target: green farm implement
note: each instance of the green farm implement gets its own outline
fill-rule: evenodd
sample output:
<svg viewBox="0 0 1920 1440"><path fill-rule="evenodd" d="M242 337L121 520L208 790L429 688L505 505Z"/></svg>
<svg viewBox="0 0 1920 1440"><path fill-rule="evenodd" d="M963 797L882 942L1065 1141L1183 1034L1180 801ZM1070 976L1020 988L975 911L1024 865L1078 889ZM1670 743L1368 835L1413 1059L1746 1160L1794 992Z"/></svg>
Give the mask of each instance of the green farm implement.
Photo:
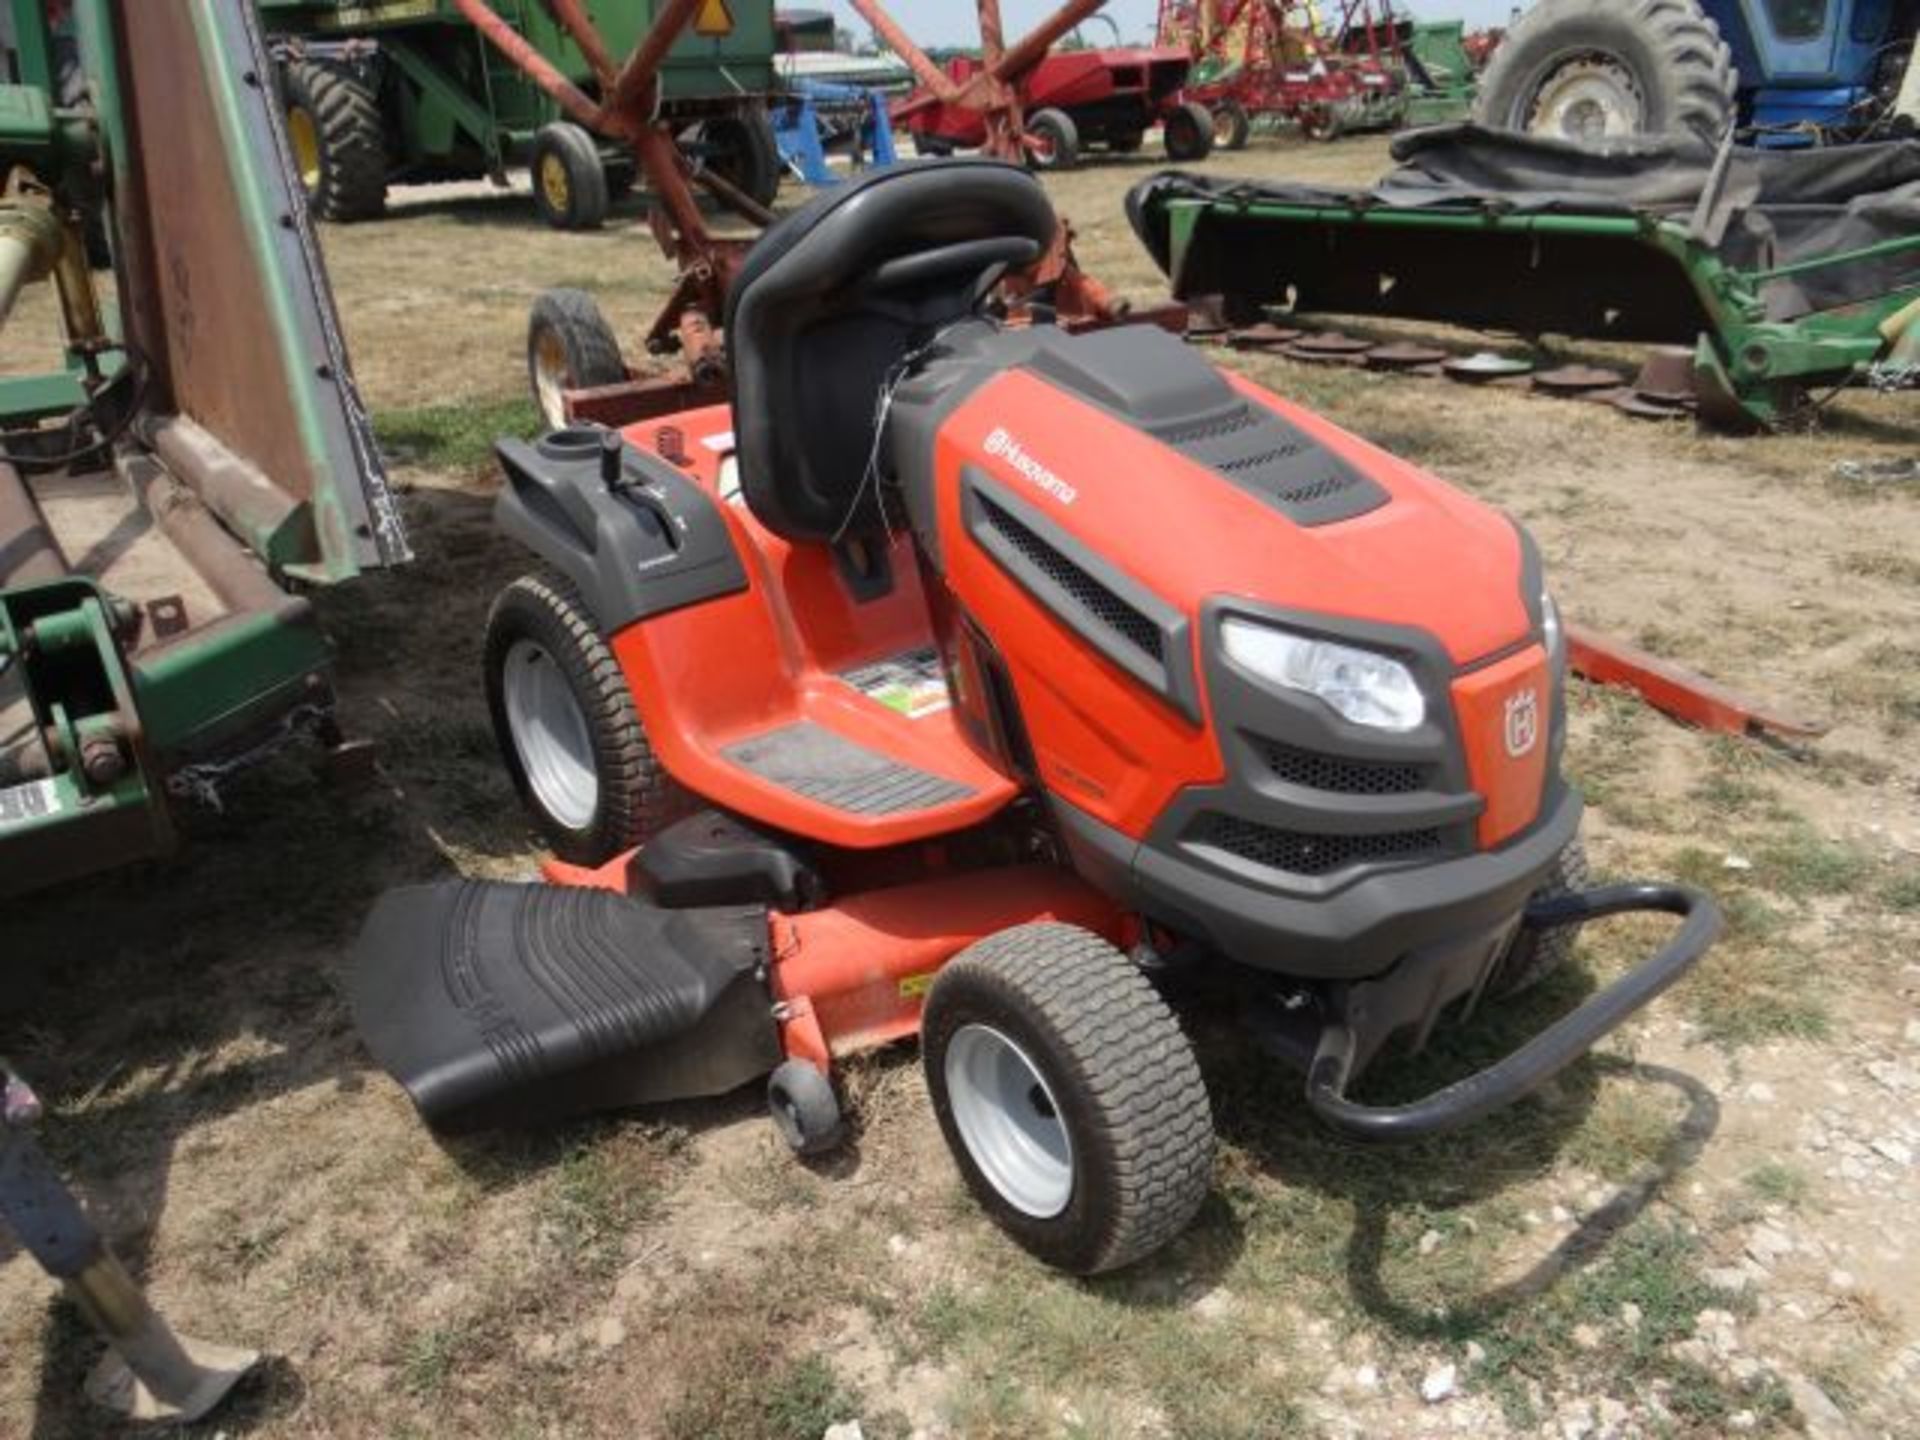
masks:
<svg viewBox="0 0 1920 1440"><path fill-rule="evenodd" d="M173 843L172 800L211 792L237 766L304 732L334 740L328 647L303 591L406 559L406 543L356 390L274 95L268 53L247 0L160 4L80 0L56 29L37 0L8 0L0 102L0 325L7 325L9 372L0 382L0 898L163 851ZM27 317L45 321L42 372L19 373ZM88 251L113 264L112 304L97 289ZM53 304L26 299L43 283Z"/></svg>
<svg viewBox="0 0 1920 1440"><path fill-rule="evenodd" d="M591 97L604 90L613 57L630 54L657 34L671 42L650 65L658 78L648 115L671 133L694 170L710 170L758 206L772 201L782 169L765 101L775 87L773 0L704 0L690 9L667 0L501 0L256 0L275 53L299 170L314 208L329 221L361 220L382 212L389 180L505 179L508 166L529 166L535 206L558 228L592 228L605 216L610 198L637 178L636 156L618 134L582 126L555 94L554 78Z"/></svg>
<svg viewBox="0 0 1920 1440"><path fill-rule="evenodd" d="M1595 154L1564 142L1487 132L1464 126L1417 131L1394 142L1401 167L1367 192L1162 174L1138 185L1127 203L1133 223L1182 301L1216 296L1230 324L1249 324L1275 313L1407 318L1517 334L1687 346L1703 417L1728 426L1771 428L1793 420L1821 393L1853 383L1910 385L1920 347L1920 143L1898 142L1831 151L1709 150L1684 141L1640 141Z"/></svg>

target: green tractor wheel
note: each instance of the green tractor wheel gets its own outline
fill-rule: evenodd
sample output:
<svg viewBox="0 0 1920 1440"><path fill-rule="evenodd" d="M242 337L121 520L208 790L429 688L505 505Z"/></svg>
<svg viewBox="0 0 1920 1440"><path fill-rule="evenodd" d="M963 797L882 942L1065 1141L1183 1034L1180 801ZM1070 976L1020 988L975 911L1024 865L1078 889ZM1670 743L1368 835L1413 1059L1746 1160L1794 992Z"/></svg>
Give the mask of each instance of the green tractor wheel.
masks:
<svg viewBox="0 0 1920 1440"><path fill-rule="evenodd" d="M375 93L358 75L342 66L304 59L287 65L281 78L287 134L310 209L323 220L345 222L376 218L385 211L387 171L383 123Z"/></svg>
<svg viewBox="0 0 1920 1440"><path fill-rule="evenodd" d="M542 127L535 137L531 162L534 201L540 214L554 228L566 230L596 229L604 222L609 206L609 186L597 146L589 132L567 121L557 121Z"/></svg>

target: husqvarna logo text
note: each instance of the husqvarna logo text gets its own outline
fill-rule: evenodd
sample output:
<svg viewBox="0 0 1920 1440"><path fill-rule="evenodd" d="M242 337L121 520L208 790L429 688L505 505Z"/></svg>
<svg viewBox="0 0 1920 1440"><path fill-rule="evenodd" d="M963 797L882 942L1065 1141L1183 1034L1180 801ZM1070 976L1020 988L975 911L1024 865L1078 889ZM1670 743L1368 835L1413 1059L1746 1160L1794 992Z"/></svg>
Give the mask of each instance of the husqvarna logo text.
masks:
<svg viewBox="0 0 1920 1440"><path fill-rule="evenodd" d="M1532 687L1515 692L1505 700L1504 735L1507 752L1512 757L1518 759L1529 753L1537 743L1539 730L1539 712L1537 692Z"/></svg>
<svg viewBox="0 0 1920 1440"><path fill-rule="evenodd" d="M1078 490L1034 457L1004 427L995 427L985 439L985 450L989 456L1002 459L1027 480L1065 505L1074 504Z"/></svg>

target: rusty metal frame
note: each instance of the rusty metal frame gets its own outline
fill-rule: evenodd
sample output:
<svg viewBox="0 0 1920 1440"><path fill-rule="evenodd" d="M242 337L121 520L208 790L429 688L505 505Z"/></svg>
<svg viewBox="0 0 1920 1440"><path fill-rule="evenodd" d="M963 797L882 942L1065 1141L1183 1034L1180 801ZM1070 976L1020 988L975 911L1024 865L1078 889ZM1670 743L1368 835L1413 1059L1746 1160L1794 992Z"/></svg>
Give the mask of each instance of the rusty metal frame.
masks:
<svg viewBox="0 0 1920 1440"><path fill-rule="evenodd" d="M458 9L483 37L554 100L566 114L593 133L627 144L657 201L650 215L650 229L666 257L675 263L680 273L667 305L648 332L645 347L655 355L680 350L692 374L710 379L722 373L723 363L715 330L729 288L747 249L744 241L715 237L709 229L691 188L697 183L728 208L756 225L766 225L773 215L708 167L695 172L681 151L669 126L659 118L659 72L673 43L692 20L702 0L665 0L631 54L618 67L580 0L548 0L554 15L581 49L605 99L591 99L532 46L484 0L454 0Z"/></svg>

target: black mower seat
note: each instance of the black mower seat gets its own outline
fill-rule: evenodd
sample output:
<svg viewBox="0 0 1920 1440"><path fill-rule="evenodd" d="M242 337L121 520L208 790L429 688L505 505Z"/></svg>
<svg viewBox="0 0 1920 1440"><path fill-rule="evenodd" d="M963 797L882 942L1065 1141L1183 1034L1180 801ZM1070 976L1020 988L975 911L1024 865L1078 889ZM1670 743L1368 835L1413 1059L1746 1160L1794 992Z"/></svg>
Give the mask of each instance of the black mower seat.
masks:
<svg viewBox="0 0 1920 1440"><path fill-rule="evenodd" d="M875 436L876 401L891 369L917 346L977 307L981 291L1005 266L1030 263L1052 239L1058 221L1044 190L1025 170L999 161L955 159L883 168L820 196L770 228L750 252L730 291L724 324L730 359L735 446L743 497L760 523L787 540L820 541L873 532L882 518L873 492L863 487Z"/></svg>

